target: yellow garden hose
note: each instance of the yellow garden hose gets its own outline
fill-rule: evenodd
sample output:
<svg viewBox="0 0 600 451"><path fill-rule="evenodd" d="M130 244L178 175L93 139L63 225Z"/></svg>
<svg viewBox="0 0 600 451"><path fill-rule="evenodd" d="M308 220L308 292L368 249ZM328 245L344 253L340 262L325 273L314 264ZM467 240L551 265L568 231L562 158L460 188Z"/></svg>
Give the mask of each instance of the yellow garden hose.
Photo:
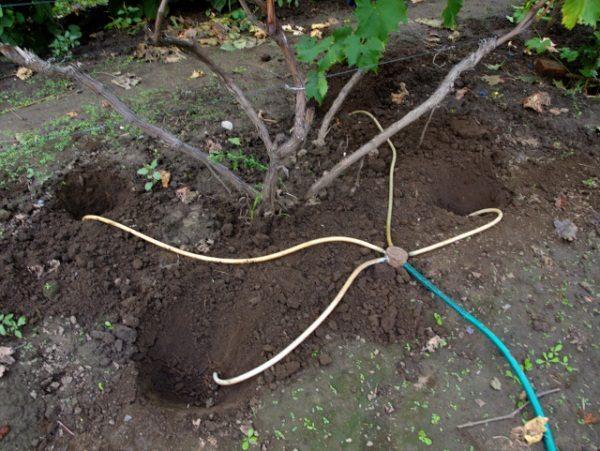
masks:
<svg viewBox="0 0 600 451"><path fill-rule="evenodd" d="M162 242L113 220L96 215L86 215L81 220L88 221L98 221L117 228L125 232L133 235L158 247L185 257L206 262L233 265L238 265L268 262L320 244L341 242L358 245L385 255L382 257L367 261L358 266L350 275L331 303L311 325L289 345L269 360L251 370L233 378L221 379L216 372L212 374L215 382L220 385L233 385L254 377L282 360L298 346L330 315L346 293L357 276L365 269L370 266L392 260L391 253L389 260L387 251L380 247L365 241L351 237L339 236L329 236L308 241L274 253L258 257L242 258L218 258L186 251ZM496 213L497 217L487 224L438 243L409 252L410 257L422 254L437 249L482 232L492 227L502 219L502 212L495 208L488 208L472 213L468 216L477 216L488 213ZM398 152L389 138L388 143L392 151L392 161L390 167L389 182L388 205L385 230L388 249L392 249L391 226L393 202L394 170ZM362 110L358 110L350 114L364 114L371 118L379 129L383 130L378 120L369 112Z"/></svg>
<svg viewBox="0 0 600 451"><path fill-rule="evenodd" d="M380 253L385 254L385 250L380 247L362 240L354 238L342 236L332 236L320 238L308 241L274 253L258 257L242 258L220 258L189 252L162 242L131 228L110 219L101 216L93 215L85 215L82 220L91 220L98 221L113 226L161 248L179 255L193 259L212 263L216 263L232 265L238 265L260 263L271 261L320 244L342 242L354 244L365 247Z"/></svg>

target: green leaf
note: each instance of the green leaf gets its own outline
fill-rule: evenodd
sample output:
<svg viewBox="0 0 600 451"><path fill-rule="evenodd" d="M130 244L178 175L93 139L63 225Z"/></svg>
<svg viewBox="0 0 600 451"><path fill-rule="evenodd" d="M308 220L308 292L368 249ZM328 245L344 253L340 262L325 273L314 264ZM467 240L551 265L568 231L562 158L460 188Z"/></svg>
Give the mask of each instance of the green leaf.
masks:
<svg viewBox="0 0 600 451"><path fill-rule="evenodd" d="M458 13L461 9L463 5L463 0L448 0L447 5L442 14L443 23L445 27L452 29L456 28L457 24L457 20L456 20Z"/></svg>
<svg viewBox="0 0 600 451"><path fill-rule="evenodd" d="M241 141L239 137L231 137L233 138L228 138L228 142L236 146L241 146Z"/></svg>
<svg viewBox="0 0 600 451"><path fill-rule="evenodd" d="M152 176L154 180L158 180L157 181L161 179L161 175L160 172L156 171L157 172L153 172Z"/></svg>
<svg viewBox="0 0 600 451"><path fill-rule="evenodd" d="M397 31L400 22L407 23L407 12L406 5L404 0L379 0L375 3L370 0L358 0L356 3L355 16L358 21L358 26L355 33L360 37L369 38L374 36L383 42L387 42L388 35L392 32Z"/></svg>
<svg viewBox="0 0 600 451"><path fill-rule="evenodd" d="M25 326L23 325L27 324L27 318L24 316L20 316L17 321L17 326L20 327Z"/></svg>
<svg viewBox="0 0 600 451"><path fill-rule="evenodd" d="M573 50L567 47L563 47L565 48L561 48L559 52L560 58L568 62L571 62L576 61L579 56L579 52L577 50Z"/></svg>
<svg viewBox="0 0 600 451"><path fill-rule="evenodd" d="M594 28L596 28L598 20L600 20L600 2L597 0L565 0L562 9L563 18L562 19L562 24L568 29L572 29L577 24L588 25Z"/></svg>
<svg viewBox="0 0 600 451"><path fill-rule="evenodd" d="M149 167L152 169L155 169L156 168L158 164L157 159L155 159L150 163Z"/></svg>
<svg viewBox="0 0 600 451"><path fill-rule="evenodd" d="M322 53L326 52L334 42L334 38L330 36L320 41L311 37L303 36L298 42L296 46L297 54L299 60L308 63L313 61Z"/></svg>
<svg viewBox="0 0 600 451"><path fill-rule="evenodd" d="M306 92L306 96L310 99L314 99L320 104L322 103L326 95L328 88L327 80L324 72L320 71L311 70L307 75Z"/></svg>
<svg viewBox="0 0 600 451"><path fill-rule="evenodd" d="M343 41L334 43L319 62L317 66L320 71L326 71L331 68L334 64L339 63L343 61L345 56L344 51Z"/></svg>
<svg viewBox="0 0 600 451"><path fill-rule="evenodd" d="M350 35L345 40L345 55L350 66L356 66L359 58L361 54L361 49L362 45L361 40L357 35Z"/></svg>
<svg viewBox="0 0 600 451"><path fill-rule="evenodd" d="M147 191L151 191L154 184L154 182L146 182L144 186L144 189Z"/></svg>
<svg viewBox="0 0 600 451"><path fill-rule="evenodd" d="M248 438L249 436L249 438L254 436L254 430L253 428L249 428L246 434Z"/></svg>
<svg viewBox="0 0 600 451"><path fill-rule="evenodd" d="M18 330L17 329L14 333L15 337L21 339L22 337L22 332Z"/></svg>
<svg viewBox="0 0 600 451"><path fill-rule="evenodd" d="M148 175L149 171L146 167L144 167L137 170L137 174L140 175L144 176Z"/></svg>
<svg viewBox="0 0 600 451"><path fill-rule="evenodd" d="M555 353L559 353L563 348L563 345L560 343L559 343L555 345L554 350Z"/></svg>
<svg viewBox="0 0 600 451"><path fill-rule="evenodd" d="M5 325L0 324L0 335L2 336L6 336L7 334L7 332L4 326Z"/></svg>
<svg viewBox="0 0 600 451"><path fill-rule="evenodd" d="M367 40L361 48L361 52L358 59L357 66L364 69L370 69L376 71L377 69L377 65L385 48L385 43L376 37L372 37Z"/></svg>
<svg viewBox="0 0 600 451"><path fill-rule="evenodd" d="M244 440L241 445L242 450L244 450L244 451L248 450L250 445L248 441L246 440Z"/></svg>
<svg viewBox="0 0 600 451"><path fill-rule="evenodd" d="M249 437L248 441L253 444L258 442L258 440L256 436L251 436L253 437Z"/></svg>
<svg viewBox="0 0 600 451"><path fill-rule="evenodd" d="M541 54L545 52L552 47L553 43L551 39L547 37L541 38L535 37L526 41L526 47L531 50L535 50L537 54Z"/></svg>
<svg viewBox="0 0 600 451"><path fill-rule="evenodd" d="M13 323L14 314L12 312L4 317L3 322L5 325L9 325Z"/></svg>

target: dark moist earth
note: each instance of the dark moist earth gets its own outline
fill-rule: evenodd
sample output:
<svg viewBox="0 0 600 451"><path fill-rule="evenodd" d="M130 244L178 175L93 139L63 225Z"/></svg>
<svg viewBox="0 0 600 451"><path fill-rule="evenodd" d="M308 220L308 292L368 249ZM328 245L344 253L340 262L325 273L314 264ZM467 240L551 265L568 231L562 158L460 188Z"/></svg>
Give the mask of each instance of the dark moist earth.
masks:
<svg viewBox="0 0 600 451"><path fill-rule="evenodd" d="M3 312L14 311L29 317L24 340L4 342L16 347L16 362L0 382L0 420L9 432L0 438L1 449L235 449L241 445L240 425L263 421L261 443L269 449L312 449L314 441L282 441L273 424L260 420L261 400L278 393L304 374L330 366L335 345L359 337L374 346L402 345L392 363L394 383L422 383L427 371L421 350L433 337L455 339L454 354L473 359L495 352L480 341L473 349L461 342L465 325L454 319L438 324L432 313L452 314L433 302L404 272L382 264L363 272L328 321L289 357L256 379L230 388L219 388L212 380L213 370L226 378L249 370L282 349L321 313L356 266L375 254L347 244L320 246L270 263L237 267L206 264L178 257L106 225L80 220L86 214L101 214L165 242L195 252L226 257L258 256L326 235L347 235L383 246L390 150L384 146L320 195L318 205L295 205L279 216L249 220L251 201L228 202L217 184L193 162L178 157L161 160L174 177L170 187L145 193L135 173L137 161L149 161L150 140L128 141L130 160L112 152L96 137L82 137L75 142L85 152L40 189L18 182L3 189L0 204L3 224L0 293ZM585 413L598 413L598 364L598 261L600 226L598 187L584 184L585 179L598 181L600 109L596 99L567 95L530 70L531 59L503 48L485 61L490 64L503 62L500 85L490 86L480 77L497 74L482 67L463 76L457 86L465 96L452 95L435 111L424 133L426 117L393 138L399 151L394 194L393 241L410 250L445 239L486 222L464 216L480 208L502 207L506 219L491 231L446 250L416 258L412 263L473 311L497 325L496 330L525 359L528 335L513 335L513 327L540 335L529 345L541 354L551 335L575 353L579 342L593 358L578 360L573 374L553 365L533 381L567 390L579 380L590 391L572 393L571 410L552 419L565 424L557 436L564 449L592 449L599 444L597 426L589 425L570 438L569 423L578 424L579 393L586 397ZM429 56L382 68L377 75L369 75L351 95L328 137L328 147L300 153L282 190L299 195L317 175L372 137L376 129L367 117L346 115L357 108L369 110L385 125L395 121L426 97L467 50L437 56L435 66ZM565 293L579 312L558 322L558 307L548 307L546 294L522 307L518 299L502 299L516 305L513 320L497 323L504 288L512 286L510 267L520 276L525 260L534 266L540 278L513 296L523 296L532 287L555 295L566 280ZM508 436L516 421L491 430L481 429L459 436L451 449L502 449L498 443L489 444L493 434ZM553 107L570 110L558 116L523 109L521 100L540 89L550 93ZM578 228L575 242L562 241L554 231L555 219L572 219ZM464 298L467 291L485 288L481 296L498 298L496 306ZM410 92L401 106L392 102L390 93L400 91L403 82ZM476 37L487 24L471 23L463 38ZM183 202L175 190L188 185L195 195ZM343 441L325 446L361 449L368 445ZM330 83L335 93L346 80L338 77ZM513 410L507 402L491 417ZM40 209L32 205L39 196L46 201ZM413 43L408 55L425 49ZM217 132L211 139L225 141L224 132ZM242 141L257 142L249 130ZM559 272L552 267L552 258L561 262ZM481 411L469 403L470 417ZM578 254L588 262L572 264ZM590 329L577 321L591 321Z"/></svg>

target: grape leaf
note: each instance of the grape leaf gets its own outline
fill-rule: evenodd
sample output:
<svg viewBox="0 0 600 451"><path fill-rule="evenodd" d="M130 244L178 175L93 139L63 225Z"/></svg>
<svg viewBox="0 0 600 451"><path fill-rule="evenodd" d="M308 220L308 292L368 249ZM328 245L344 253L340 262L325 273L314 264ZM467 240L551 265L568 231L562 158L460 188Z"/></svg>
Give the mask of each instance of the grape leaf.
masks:
<svg viewBox="0 0 600 451"><path fill-rule="evenodd" d="M400 22L407 23L407 12L406 5L404 0L379 0L373 3L369 0L357 0L355 14L358 21L358 26L356 32L357 36L368 38L374 36L383 42L387 42L388 34L397 30Z"/></svg>
<svg viewBox="0 0 600 451"><path fill-rule="evenodd" d="M376 37L372 37L366 41L360 49L360 53L357 64L358 67L365 69L372 68L370 69L377 70L377 65L385 48L384 43Z"/></svg>
<svg viewBox="0 0 600 451"><path fill-rule="evenodd" d="M296 46L298 59L303 62L311 62L318 57L321 53L325 52L330 48L334 41L334 37L330 36L320 41L314 38L305 36L300 39Z"/></svg>
<svg viewBox="0 0 600 451"><path fill-rule="evenodd" d="M565 47L560 49L560 58L568 62L574 62L579 57L579 53L577 50L573 50L567 47Z"/></svg>
<svg viewBox="0 0 600 451"><path fill-rule="evenodd" d="M314 98L320 105L324 99L328 89L327 80L324 72L320 71L311 70L307 75L307 81L305 89L306 94L308 98Z"/></svg>
<svg viewBox="0 0 600 451"><path fill-rule="evenodd" d="M550 38L546 37L542 38L536 37L530 39L526 41L526 47L531 50L535 50L537 54L541 54L546 52L554 47L554 43Z"/></svg>
<svg viewBox="0 0 600 451"><path fill-rule="evenodd" d="M344 51L349 65L354 67L357 63L361 52L361 39L355 35L351 35L345 39L345 47Z"/></svg>
<svg viewBox="0 0 600 451"><path fill-rule="evenodd" d="M447 5L442 14L443 23L445 27L452 29L456 28L457 24L456 18L463 5L463 0L448 0Z"/></svg>
<svg viewBox="0 0 600 451"><path fill-rule="evenodd" d="M600 2L597 0L565 0L562 9L563 18L562 19L562 23L567 29L571 29L578 23L596 28L598 20L600 20Z"/></svg>

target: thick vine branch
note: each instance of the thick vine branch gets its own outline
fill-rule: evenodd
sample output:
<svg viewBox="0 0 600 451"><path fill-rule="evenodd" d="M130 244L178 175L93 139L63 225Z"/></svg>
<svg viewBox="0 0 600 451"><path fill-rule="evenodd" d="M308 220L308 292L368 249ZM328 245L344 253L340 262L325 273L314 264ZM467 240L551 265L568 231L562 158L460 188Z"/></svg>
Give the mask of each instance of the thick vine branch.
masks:
<svg viewBox="0 0 600 451"><path fill-rule="evenodd" d="M312 142L318 147L323 147L325 144L325 139L330 129L330 124L351 91L358 82L363 78L365 71L359 68L352 76L340 91L324 118L318 133L317 139Z"/></svg>
<svg viewBox="0 0 600 451"><path fill-rule="evenodd" d="M17 47L0 44L0 54L16 64L27 67L37 72L52 76L59 76L76 82L105 99L127 122L140 128L150 136L161 140L174 149L181 151L205 164L211 171L228 184L244 194L255 197L256 191L251 186L236 176L233 172L223 165L210 161L207 154L199 149L183 142L174 135L141 119L111 91L100 82L85 74L72 65L64 66L57 66L43 60L32 53Z"/></svg>
<svg viewBox="0 0 600 451"><path fill-rule="evenodd" d="M152 40L155 45L159 42L162 30L162 25L164 18L165 18L169 0L161 0L157 13L155 24L154 32L152 36Z"/></svg>
<svg viewBox="0 0 600 451"><path fill-rule="evenodd" d="M399 120L387 128L353 153L342 160L313 184L309 189L305 197L310 198L314 197L322 190L327 187L353 164L378 147L407 126L432 109L438 106L446 96L453 89L455 81L465 71L473 69L481 60L499 46L505 43L529 27L533 21L538 10L545 5L545 0L539 0L530 10L524 19L512 30L499 38L486 40L482 42L477 50L466 57L453 67L433 94L426 100Z"/></svg>

